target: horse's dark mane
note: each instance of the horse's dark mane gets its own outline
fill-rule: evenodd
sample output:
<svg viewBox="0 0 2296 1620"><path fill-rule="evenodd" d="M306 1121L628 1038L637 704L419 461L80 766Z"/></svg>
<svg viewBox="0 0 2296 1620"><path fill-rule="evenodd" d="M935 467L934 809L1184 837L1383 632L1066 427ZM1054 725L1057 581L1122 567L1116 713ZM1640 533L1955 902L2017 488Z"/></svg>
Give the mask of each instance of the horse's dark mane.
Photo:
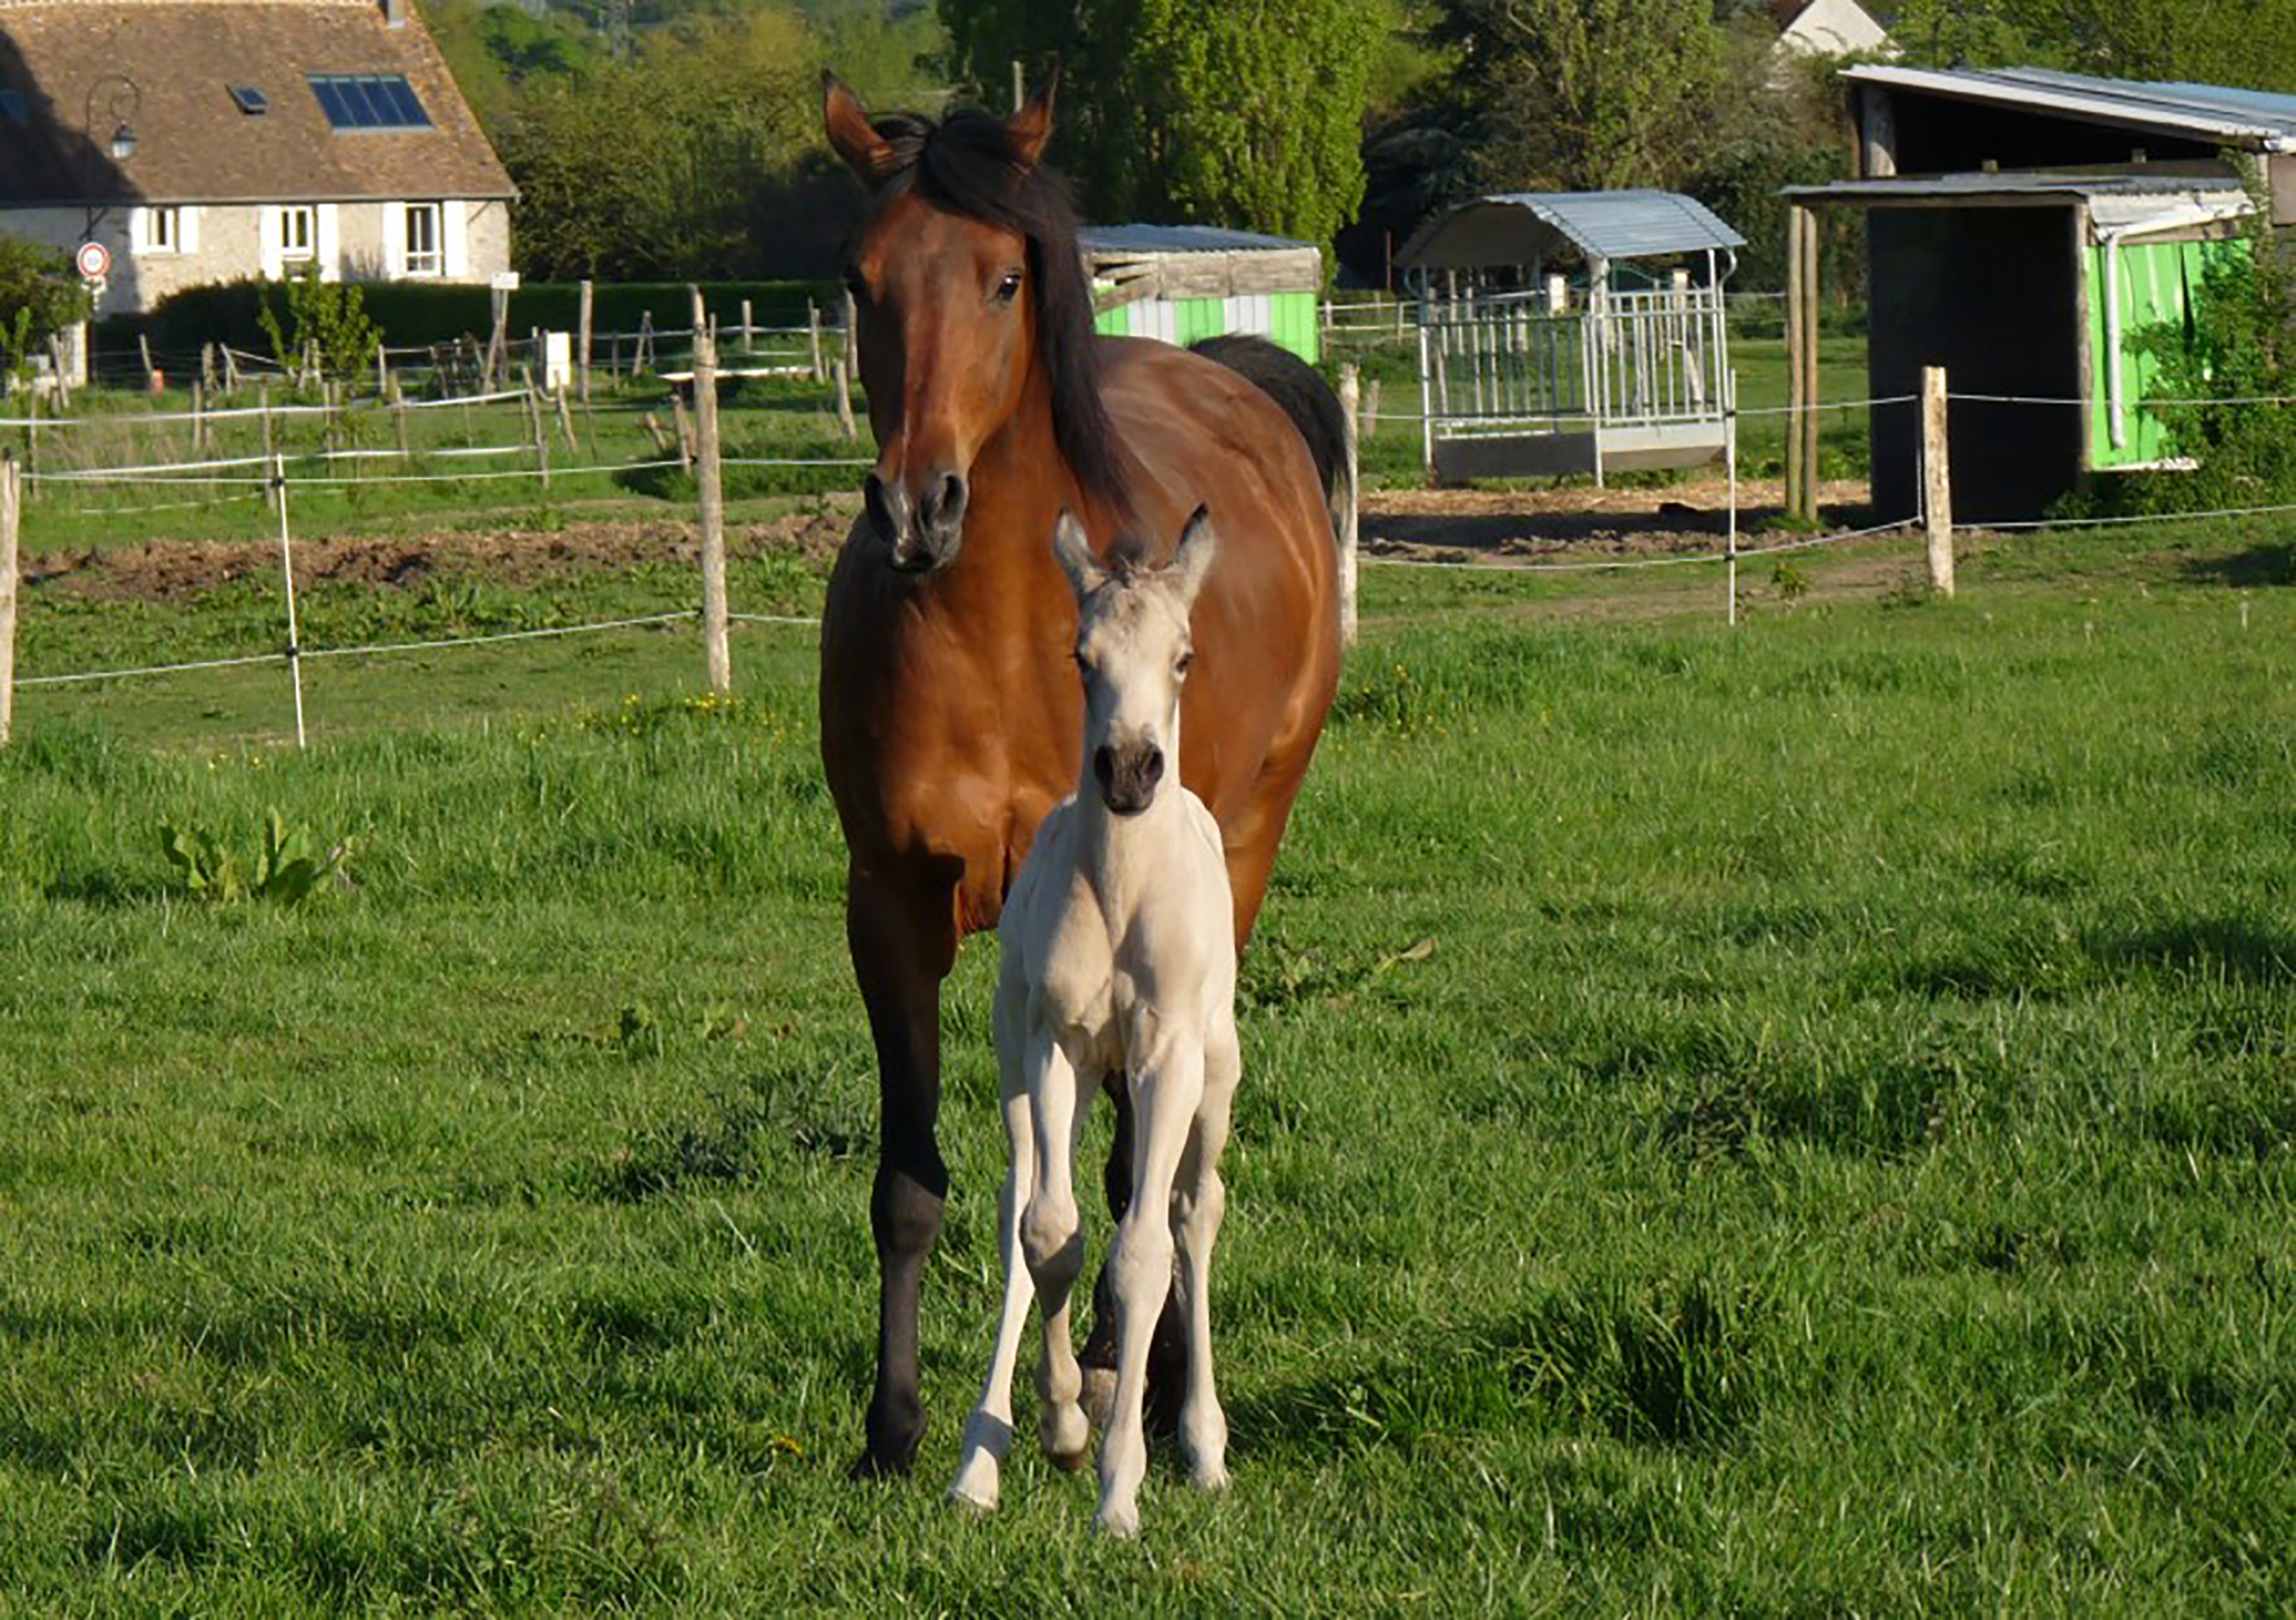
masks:
<svg viewBox="0 0 2296 1620"><path fill-rule="evenodd" d="M1020 153L1004 119L977 109L964 107L938 121L916 114L895 114L875 119L875 129L893 150L877 194L882 200L911 189L938 208L1021 235L1027 245L1027 271L1033 295L1037 348L1051 382L1052 427L1058 450L1085 490L1122 511L1129 505L1115 431L1101 399L1090 287L1080 259L1075 219L1064 179Z"/></svg>

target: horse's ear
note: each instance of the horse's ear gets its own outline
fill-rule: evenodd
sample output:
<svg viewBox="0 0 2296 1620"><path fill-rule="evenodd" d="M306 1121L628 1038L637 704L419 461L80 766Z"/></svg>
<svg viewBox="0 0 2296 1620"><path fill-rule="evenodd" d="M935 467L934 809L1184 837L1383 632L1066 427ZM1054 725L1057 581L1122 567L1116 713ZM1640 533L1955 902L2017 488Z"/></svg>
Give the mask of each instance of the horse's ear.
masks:
<svg viewBox="0 0 2296 1620"><path fill-rule="evenodd" d="M1185 524L1171 568L1180 591L1184 609L1192 605L1214 560L1220 544L1206 505L1199 504Z"/></svg>
<svg viewBox="0 0 2296 1620"><path fill-rule="evenodd" d="M1031 167L1040 162L1052 131L1053 109L1060 74L1059 63L1056 56L1046 79L1026 104L1007 118L1006 127L1017 153Z"/></svg>
<svg viewBox="0 0 2296 1620"><path fill-rule="evenodd" d="M1052 551L1079 602L1107 581L1108 574L1091 551L1086 532L1070 512L1064 508L1056 523L1052 538Z"/></svg>
<svg viewBox="0 0 2296 1620"><path fill-rule="evenodd" d="M893 165L892 148L877 131L857 96L833 72L823 70L824 125L831 147L865 184L873 187Z"/></svg>

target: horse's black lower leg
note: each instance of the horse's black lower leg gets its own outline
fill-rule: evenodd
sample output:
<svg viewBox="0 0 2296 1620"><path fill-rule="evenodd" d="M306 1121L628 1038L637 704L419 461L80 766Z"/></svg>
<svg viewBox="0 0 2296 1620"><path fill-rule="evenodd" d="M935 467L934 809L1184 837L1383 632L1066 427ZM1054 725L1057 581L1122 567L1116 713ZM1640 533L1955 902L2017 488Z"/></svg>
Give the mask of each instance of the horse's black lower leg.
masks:
<svg viewBox="0 0 2296 1620"><path fill-rule="evenodd" d="M908 1472L925 1427L918 1374L918 1309L923 1267L940 1228L949 1179L934 1137L940 1097L939 987L953 941L937 954L938 939L914 927L914 914L856 887L849 897L849 940L870 1020L880 1068L880 1159L872 1196L871 1221L880 1273L876 1373L865 1423L866 1446L851 1470L858 1478Z"/></svg>
<svg viewBox="0 0 2296 1620"><path fill-rule="evenodd" d="M1147 1426L1156 1434L1176 1434L1186 1387L1187 1363L1185 1316L1176 1299L1176 1279L1160 1314L1151 1343L1144 1412ZM1092 1325L1079 1359L1086 1374L1088 1399L1096 1384L1113 1394L1118 1304L1105 1259L1093 1288ZM1128 1090L1120 1074L1110 1074L1103 1082L1116 1102L1116 1131L1104 1174L1104 1190L1112 1218L1120 1222L1131 1206L1133 1119Z"/></svg>

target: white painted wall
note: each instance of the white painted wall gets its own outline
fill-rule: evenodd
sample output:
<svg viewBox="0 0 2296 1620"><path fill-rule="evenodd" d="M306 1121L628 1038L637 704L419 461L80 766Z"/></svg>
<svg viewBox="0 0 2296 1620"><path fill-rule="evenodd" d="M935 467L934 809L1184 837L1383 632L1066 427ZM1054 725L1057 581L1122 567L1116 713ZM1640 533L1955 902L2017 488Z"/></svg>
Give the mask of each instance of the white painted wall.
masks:
<svg viewBox="0 0 2296 1620"><path fill-rule="evenodd" d="M84 208L0 208L0 234L73 251L84 239L101 242L112 253L114 266L97 311L100 316L144 312L167 297L188 287L282 274L276 205L180 204L178 244L165 251L153 246L148 208L124 206L104 210L91 229ZM330 279L373 281L401 278L402 268L391 245L403 238L403 203L362 200L312 204L321 273ZM507 204L450 200L442 206L444 274L428 279L484 285L511 264Z"/></svg>

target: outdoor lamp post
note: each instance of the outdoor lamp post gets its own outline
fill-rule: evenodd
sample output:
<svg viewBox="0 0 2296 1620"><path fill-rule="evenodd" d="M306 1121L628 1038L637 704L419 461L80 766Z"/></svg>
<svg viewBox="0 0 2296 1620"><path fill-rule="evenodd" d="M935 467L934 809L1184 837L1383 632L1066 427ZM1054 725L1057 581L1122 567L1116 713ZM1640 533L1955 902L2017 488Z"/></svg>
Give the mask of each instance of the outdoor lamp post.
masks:
<svg viewBox="0 0 2296 1620"><path fill-rule="evenodd" d="M139 142L131 122L140 108L141 92L134 81L124 75L115 74L97 79L89 88L85 103L84 127L92 141L99 126L97 109L101 101L104 121L112 127L107 144L108 154L116 161L124 162L133 157Z"/></svg>

